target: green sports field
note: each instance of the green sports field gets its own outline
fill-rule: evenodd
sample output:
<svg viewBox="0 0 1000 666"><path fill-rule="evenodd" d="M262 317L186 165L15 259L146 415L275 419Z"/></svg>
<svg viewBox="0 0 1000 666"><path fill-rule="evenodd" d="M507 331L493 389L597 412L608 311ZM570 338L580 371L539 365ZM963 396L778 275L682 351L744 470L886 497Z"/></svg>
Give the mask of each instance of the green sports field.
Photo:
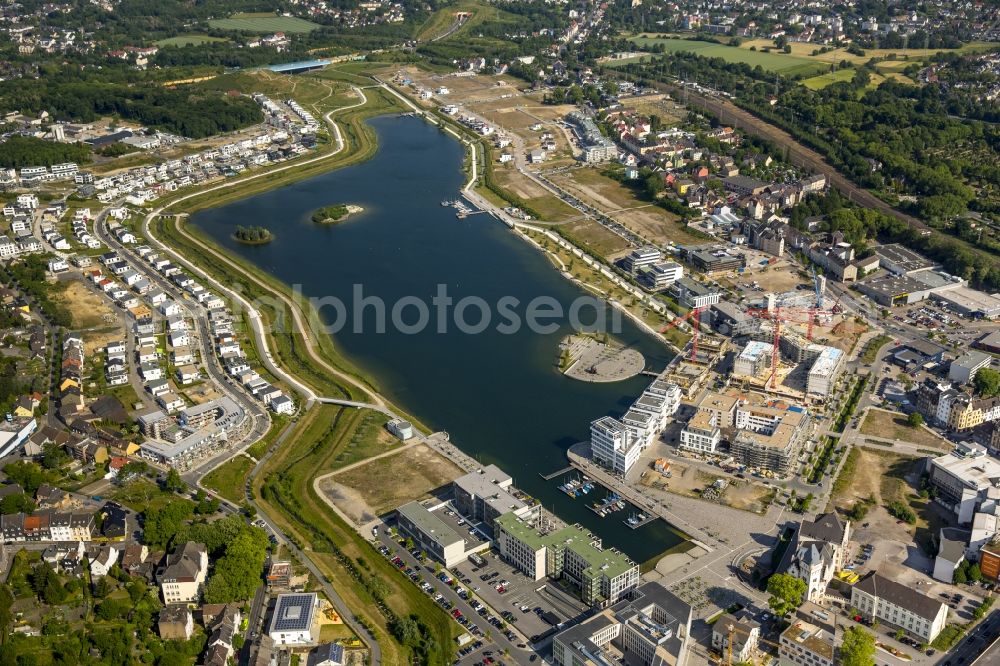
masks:
<svg viewBox="0 0 1000 666"><path fill-rule="evenodd" d="M263 33L283 32L288 33L306 33L318 28L318 24L295 17L254 14L237 14L229 18L208 21L210 26L217 29Z"/></svg>
<svg viewBox="0 0 1000 666"><path fill-rule="evenodd" d="M186 34L164 39L154 42L156 46L162 47L167 46L184 46L197 45L214 42L228 42L225 38L216 37L200 34Z"/></svg>
<svg viewBox="0 0 1000 666"><path fill-rule="evenodd" d="M818 74L828 69L828 65L805 58L776 52L753 51L711 42L695 41L684 39L637 36L629 39L639 47L648 48L663 45L667 53L690 52L709 58L719 58L732 63L746 63L752 67L759 66L766 70L790 76L801 74L803 75Z"/></svg>

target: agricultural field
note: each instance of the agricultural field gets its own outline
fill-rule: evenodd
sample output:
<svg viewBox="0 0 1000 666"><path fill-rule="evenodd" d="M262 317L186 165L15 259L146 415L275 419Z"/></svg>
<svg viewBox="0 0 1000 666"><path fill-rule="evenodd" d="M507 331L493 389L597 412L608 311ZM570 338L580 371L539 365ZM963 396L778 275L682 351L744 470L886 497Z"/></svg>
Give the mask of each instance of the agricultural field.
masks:
<svg viewBox="0 0 1000 666"><path fill-rule="evenodd" d="M216 42L227 42L228 40L223 38L200 34L185 34L156 41L154 44L159 47L175 46L179 47L197 45Z"/></svg>
<svg viewBox="0 0 1000 666"><path fill-rule="evenodd" d="M948 49L864 49L864 55L857 55L849 53L844 48L834 49L824 53L814 53L823 47L818 44L795 42L790 42L791 56L807 59L828 64L832 63L837 64L845 60L854 64L865 63L874 58L887 58L904 63L903 67L912 62L920 62L937 53L952 51ZM774 41L767 39L756 39L742 42L738 48L743 50L771 48L775 48ZM961 53L983 51L995 46L984 42L972 42L961 47L957 51Z"/></svg>
<svg viewBox="0 0 1000 666"><path fill-rule="evenodd" d="M717 57L732 63L745 63L753 67L758 65L768 71L775 72L789 76L815 74L827 68L812 60L792 54L774 52L752 51L748 48L736 47L710 42L696 41L666 37L654 37L642 35L630 38L632 42L641 47L657 47L661 45L669 52L691 52L701 56L712 58Z"/></svg>
<svg viewBox="0 0 1000 666"><path fill-rule="evenodd" d="M213 28L224 30L242 31L258 33L273 33L277 32L294 33L307 33L319 27L319 25L306 20L295 17L278 16L266 13L259 14L234 14L231 18L210 20L209 25Z"/></svg>
<svg viewBox="0 0 1000 666"><path fill-rule="evenodd" d="M839 69L833 72L824 74L803 80L801 84L812 90L819 90L835 83L846 82L851 81L857 71L851 67L847 69Z"/></svg>

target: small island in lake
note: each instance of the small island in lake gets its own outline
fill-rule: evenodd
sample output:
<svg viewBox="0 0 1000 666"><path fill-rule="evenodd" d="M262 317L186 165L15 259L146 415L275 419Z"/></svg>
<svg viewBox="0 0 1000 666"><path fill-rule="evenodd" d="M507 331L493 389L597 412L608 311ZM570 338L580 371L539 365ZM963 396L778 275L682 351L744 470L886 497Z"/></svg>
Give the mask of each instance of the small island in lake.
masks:
<svg viewBox="0 0 1000 666"><path fill-rule="evenodd" d="M328 224L341 222L347 219L351 215L363 212L363 208L357 205L345 204L339 204L320 208L313 212L311 218L314 223L323 224Z"/></svg>
<svg viewBox="0 0 1000 666"><path fill-rule="evenodd" d="M238 225L232 237L239 242L253 245L270 243L273 240L274 236L267 228L260 226L244 227Z"/></svg>

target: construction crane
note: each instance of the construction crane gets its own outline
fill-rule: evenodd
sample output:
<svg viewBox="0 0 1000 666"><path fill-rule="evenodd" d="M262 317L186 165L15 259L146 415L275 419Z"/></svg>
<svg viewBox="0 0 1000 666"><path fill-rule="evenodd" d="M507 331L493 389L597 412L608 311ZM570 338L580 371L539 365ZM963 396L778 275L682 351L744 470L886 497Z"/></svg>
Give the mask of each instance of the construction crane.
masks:
<svg viewBox="0 0 1000 666"><path fill-rule="evenodd" d="M821 279L814 266L812 268L812 273L816 298L816 308L822 309L824 304L823 301L824 297L823 288L821 288Z"/></svg>
<svg viewBox="0 0 1000 666"><path fill-rule="evenodd" d="M693 333L691 341L691 345L690 360L695 361L697 354L698 339L700 332L700 319L702 311L707 308L702 307L698 308L697 307L692 309L687 313L674 319L659 329L659 333L663 334L668 330L676 327L682 322L690 320L689 324L693 329Z"/></svg>
<svg viewBox="0 0 1000 666"><path fill-rule="evenodd" d="M807 340L812 341L813 327L818 315L834 315L833 311L817 308L806 308L782 307L778 304L774 304L770 307L756 308L748 308L745 313L752 317L771 321L773 325L773 342L771 364L771 390L775 390L777 386L777 372L780 353L780 331L782 322L803 324L807 325Z"/></svg>

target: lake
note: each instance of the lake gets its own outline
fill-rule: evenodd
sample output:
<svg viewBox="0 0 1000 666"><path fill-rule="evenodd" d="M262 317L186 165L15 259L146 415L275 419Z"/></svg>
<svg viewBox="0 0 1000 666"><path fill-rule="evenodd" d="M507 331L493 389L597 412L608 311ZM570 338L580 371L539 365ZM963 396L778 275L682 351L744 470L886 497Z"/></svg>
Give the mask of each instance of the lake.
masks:
<svg viewBox="0 0 1000 666"><path fill-rule="evenodd" d="M556 488L562 479L545 482L538 475L566 467L566 447L589 437L589 422L605 414L620 416L651 380L644 376L609 384L586 383L564 377L556 368L559 341L572 330L565 317L543 332L503 325L501 299L518 299L520 319L526 319L528 303L556 304L565 309L586 293L560 275L548 258L486 213L460 219L440 202L455 199L466 178L461 171L464 148L450 136L416 117L384 116L369 121L378 135L380 149L371 160L193 215L192 223L222 246L312 297L334 297L345 304L344 314L329 306L320 310L328 321L344 325L332 334L336 345L387 397L434 429L448 431L454 444L483 463L495 463L512 475L516 484L567 521L581 523L642 563L683 541L680 536L661 520L634 531L623 525L624 512L601 519L584 506L602 491L573 501ZM463 298L477 297L492 309L490 324L477 334L460 331L450 315L441 329L432 299L444 289L457 306ZM645 354L648 368L662 369L672 356L670 350L623 317L618 339ZM362 205L366 211L338 225L317 225L308 218L316 208L341 203ZM244 246L231 238L238 225L268 227L276 237L267 245ZM416 300L427 304L431 323L420 332L391 325L392 306L398 304L403 325L416 327L421 312ZM379 332L377 306L369 304L354 318L357 288L365 298L377 297L385 303L387 326ZM483 314L477 305L467 305L462 311L465 324L478 324ZM589 324L593 309L581 308L580 319Z"/></svg>

